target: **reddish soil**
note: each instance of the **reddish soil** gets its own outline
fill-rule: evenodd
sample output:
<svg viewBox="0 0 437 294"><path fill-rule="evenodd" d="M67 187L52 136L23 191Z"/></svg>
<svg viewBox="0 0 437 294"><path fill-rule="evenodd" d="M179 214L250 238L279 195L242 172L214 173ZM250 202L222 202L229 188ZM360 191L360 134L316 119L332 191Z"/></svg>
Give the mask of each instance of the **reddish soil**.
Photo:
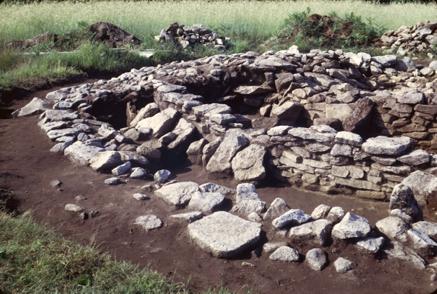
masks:
<svg viewBox="0 0 437 294"><path fill-rule="evenodd" d="M156 270L173 281L186 283L193 292L223 286L241 294L249 289L253 293L431 293L437 288L429 283L429 273L416 270L409 265L398 261L375 258L346 245L326 247L332 263L321 272L312 271L307 265L298 263L288 264L269 261L266 254L253 254L234 260L225 260L212 257L192 244L186 234L186 225L169 221L167 216L175 211L152 195L150 200L140 202L132 198L132 194L139 191L144 181L131 180L127 185L109 186L102 184L107 175L97 173L88 168L75 166L65 156L48 152L52 144L37 125L37 117L15 119L0 118L0 185L14 190L18 201L17 207L20 212L30 211L36 221L53 229L67 238L86 245L92 245L120 260L124 260ZM338 205L368 217L371 222L386 215L387 203L370 202L342 196L328 196L296 190L290 187L274 188L259 188L260 197L269 202L275 197L280 196L286 199L290 207L301 208L308 212L321 203ZM165 227L155 231L147 232L131 224L136 217L149 212L156 214L165 221ZM77 195L84 195L87 200L79 201L80 205L88 209L96 209L100 212L97 217L85 220L65 212L63 208L66 203L74 203ZM192 180L201 183L209 180L205 172L197 166L182 169L177 175L177 180ZM337 274L332 264L339 253L357 263L357 268L351 274ZM11 108L18 108L33 96L43 96L47 92L38 92L15 103ZM62 181L62 192L48 185L54 178ZM216 180L231 187L235 187L235 183L225 180ZM243 265L243 261L254 266Z"/></svg>

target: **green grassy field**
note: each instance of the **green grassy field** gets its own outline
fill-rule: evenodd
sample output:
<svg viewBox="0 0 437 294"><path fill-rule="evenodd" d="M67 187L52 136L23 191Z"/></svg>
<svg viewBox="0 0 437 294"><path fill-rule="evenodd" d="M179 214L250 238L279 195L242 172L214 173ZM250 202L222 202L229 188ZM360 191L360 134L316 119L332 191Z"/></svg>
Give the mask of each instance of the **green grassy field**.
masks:
<svg viewBox="0 0 437 294"><path fill-rule="evenodd" d="M164 27L175 21L186 24L201 23L222 31L231 36L249 37L253 39L264 39L275 33L289 14L304 11L308 6L313 13L326 14L335 12L341 16L352 12L365 18L371 18L376 23L388 29L396 28L402 25L411 25L420 21L431 20L437 21L437 4L401 4L377 5L366 2L348 0L344 1L299 1L227 1L209 2L203 1L127 2L109 1L111 2L73 3L69 2L22 5L0 5L0 39L7 40L32 37L36 34L47 31L58 33L64 33L78 28L81 22L92 23L98 21L110 21L133 33L147 41Z"/></svg>

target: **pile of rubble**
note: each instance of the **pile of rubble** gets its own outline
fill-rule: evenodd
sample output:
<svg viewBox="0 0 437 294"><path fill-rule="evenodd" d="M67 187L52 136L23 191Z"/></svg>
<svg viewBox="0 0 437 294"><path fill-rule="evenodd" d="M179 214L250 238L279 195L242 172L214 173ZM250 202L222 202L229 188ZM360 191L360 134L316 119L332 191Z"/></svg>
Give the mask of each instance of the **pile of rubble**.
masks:
<svg viewBox="0 0 437 294"><path fill-rule="evenodd" d="M221 50L223 50L229 47L229 38L220 36L215 32L208 28L201 25L194 25L190 26L180 25L177 23L173 23L166 29L162 29L159 35L155 36L155 39L160 42L168 42L174 44L183 48L192 47L198 45L202 45L212 47Z"/></svg>
<svg viewBox="0 0 437 294"><path fill-rule="evenodd" d="M406 26L402 26L398 29L393 31L389 31L383 34L377 43L382 46L382 49L389 49L399 55L411 55L423 53L429 53L432 59L432 51L437 49L437 22L432 23L428 22L426 23L419 23L413 26L408 27Z"/></svg>

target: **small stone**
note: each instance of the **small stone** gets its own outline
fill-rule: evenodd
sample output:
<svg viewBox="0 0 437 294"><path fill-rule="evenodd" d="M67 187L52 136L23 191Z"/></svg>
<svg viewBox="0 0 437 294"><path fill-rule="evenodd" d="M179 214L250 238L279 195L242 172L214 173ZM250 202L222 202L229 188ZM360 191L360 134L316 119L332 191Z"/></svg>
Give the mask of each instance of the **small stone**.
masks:
<svg viewBox="0 0 437 294"><path fill-rule="evenodd" d="M111 171L113 175L118 176L126 174L131 170L132 165L130 161L128 161L116 167Z"/></svg>
<svg viewBox="0 0 437 294"><path fill-rule="evenodd" d="M339 223L334 226L332 232L332 236L339 239L343 239L360 238L365 237L369 233L371 229L369 223L367 219L358 215L348 212Z"/></svg>
<svg viewBox="0 0 437 294"><path fill-rule="evenodd" d="M399 209L403 213L409 216L411 219L416 220L420 219L422 215L421 211L414 197L413 191L408 186L401 184L397 184L393 189L392 193L390 197L389 210Z"/></svg>
<svg viewBox="0 0 437 294"><path fill-rule="evenodd" d="M327 217L328 214L332 207L324 204L321 204L315 208L311 214L312 219L316 220L319 219Z"/></svg>
<svg viewBox="0 0 437 294"><path fill-rule="evenodd" d="M133 196L134 199L141 201L150 199L151 198L146 195L147 194L140 193L134 193Z"/></svg>
<svg viewBox="0 0 437 294"><path fill-rule="evenodd" d="M267 210L263 217L264 220L268 220L276 218L283 214L289 210L289 208L287 204L283 199L278 197L273 200L270 206Z"/></svg>
<svg viewBox="0 0 437 294"><path fill-rule="evenodd" d="M341 221L345 214L345 213L344 209L338 206L336 206L331 208L326 218L332 222L335 223Z"/></svg>
<svg viewBox="0 0 437 294"><path fill-rule="evenodd" d="M353 269L353 267L354 267L352 262L342 257L338 257L334 263L334 266L335 268L338 273L345 273Z"/></svg>
<svg viewBox="0 0 437 294"><path fill-rule="evenodd" d="M321 249L317 248L313 248L306 253L306 261L310 268L316 271L320 271L326 266L327 262L327 257L325 252Z"/></svg>
<svg viewBox="0 0 437 294"><path fill-rule="evenodd" d="M297 225L302 224L310 220L311 218L309 215L305 214L305 212L299 209L290 209L290 210L283 214L273 220L272 225L277 229L282 229L289 226Z"/></svg>
<svg viewBox="0 0 437 294"><path fill-rule="evenodd" d="M297 250L293 248L286 246L282 246L278 248L269 256L269 260L288 262L294 262L299 261L300 256Z"/></svg>
<svg viewBox="0 0 437 294"><path fill-rule="evenodd" d="M163 222L155 215L143 215L145 216L141 216L137 217L134 223L134 224L142 226L146 231L152 230L160 228L163 224Z"/></svg>
<svg viewBox="0 0 437 294"><path fill-rule="evenodd" d="M158 170L154 175L154 178L155 182L162 183L164 183L168 181L172 175L172 174L169 170L163 169L162 170Z"/></svg>
<svg viewBox="0 0 437 294"><path fill-rule="evenodd" d="M191 223L202 218L203 217L203 213L199 211L191 211L193 212L189 212L171 215L170 218L177 220L180 220L189 223Z"/></svg>
<svg viewBox="0 0 437 294"><path fill-rule="evenodd" d="M70 212L79 213L83 211L84 211L84 207L83 209L81 206L74 204L66 204L64 208L64 210Z"/></svg>
<svg viewBox="0 0 437 294"><path fill-rule="evenodd" d="M155 191L155 195L163 200L169 204L179 207L185 206L190 200L193 194L199 191L199 187L197 183L188 181L186 182L178 182L165 185Z"/></svg>
<svg viewBox="0 0 437 294"><path fill-rule="evenodd" d="M63 183L59 180L55 179L56 180L52 180L50 183L50 186L54 188L57 188L61 186L62 184Z"/></svg>
<svg viewBox="0 0 437 294"><path fill-rule="evenodd" d="M129 177L133 179L145 179L148 175L147 171L143 168L139 167L136 167L132 168L132 171Z"/></svg>
<svg viewBox="0 0 437 294"><path fill-rule="evenodd" d="M271 253L280 247L285 246L287 246L287 242L268 242L263 245L263 251L267 253Z"/></svg>
<svg viewBox="0 0 437 294"><path fill-rule="evenodd" d="M110 177L112 178L108 178L104 180L104 183L108 185L117 185L123 183L124 183L120 178L116 177Z"/></svg>

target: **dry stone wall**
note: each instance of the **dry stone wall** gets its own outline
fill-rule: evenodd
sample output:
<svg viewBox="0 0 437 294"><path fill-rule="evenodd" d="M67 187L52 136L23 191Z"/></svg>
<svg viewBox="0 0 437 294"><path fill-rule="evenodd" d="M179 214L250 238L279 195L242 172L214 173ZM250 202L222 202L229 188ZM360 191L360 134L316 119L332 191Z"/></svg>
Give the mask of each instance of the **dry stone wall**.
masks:
<svg viewBox="0 0 437 294"><path fill-rule="evenodd" d="M175 62L160 66L135 69L116 78L62 89L48 94L44 102L34 101L44 112L41 116L40 126L56 144L52 150L62 152L78 163L103 171L118 167L114 175L133 173L134 168L144 168L150 172L159 168L163 160L189 158L193 163L202 164L207 172L220 176L231 176L242 182L285 180L304 188L332 193L348 193L367 198L386 200L394 187L413 171L422 170L432 174L437 166L436 148L437 82L435 70L429 66L417 66L407 58L400 59L390 55L373 57L365 53L314 50L304 55L294 47L288 50L261 54L252 52L230 55L219 55L186 62ZM53 109L45 110L47 101L51 102Z"/></svg>

